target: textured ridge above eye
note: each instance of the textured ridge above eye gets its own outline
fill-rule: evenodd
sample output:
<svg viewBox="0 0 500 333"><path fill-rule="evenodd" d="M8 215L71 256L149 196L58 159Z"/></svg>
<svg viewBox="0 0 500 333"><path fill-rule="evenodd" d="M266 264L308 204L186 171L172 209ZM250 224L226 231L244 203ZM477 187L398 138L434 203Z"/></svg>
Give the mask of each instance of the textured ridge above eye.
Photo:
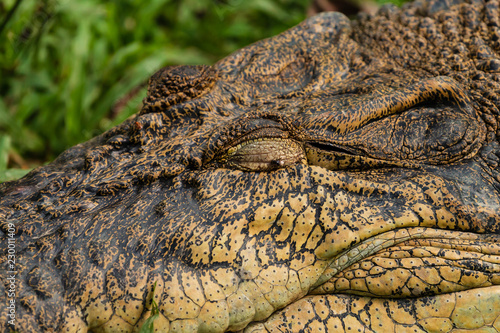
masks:
<svg viewBox="0 0 500 333"><path fill-rule="evenodd" d="M500 100L499 63L500 47L500 14L497 0L479 3L437 1L407 3L401 11L388 5L373 17L363 17L354 23L353 38L372 50L377 50L380 56L412 72L429 77L441 75L449 76L461 84L478 104L479 114L491 134L499 138L500 113L498 106ZM486 140L492 140L491 136Z"/></svg>
<svg viewBox="0 0 500 333"><path fill-rule="evenodd" d="M197 97L209 91L214 84L217 78L216 71L210 66L201 65L197 66L172 66L161 69L152 76L149 82L148 91L148 95L144 102L142 113L166 111L171 105L180 103Z"/></svg>

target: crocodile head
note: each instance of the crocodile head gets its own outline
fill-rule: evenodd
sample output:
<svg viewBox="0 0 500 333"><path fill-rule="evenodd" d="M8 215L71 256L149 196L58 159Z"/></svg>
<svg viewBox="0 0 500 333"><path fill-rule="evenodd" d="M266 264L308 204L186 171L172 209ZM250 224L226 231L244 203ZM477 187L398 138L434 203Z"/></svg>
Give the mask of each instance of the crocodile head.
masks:
<svg viewBox="0 0 500 333"><path fill-rule="evenodd" d="M51 164L34 170L26 178L0 186L0 217L2 230L16 245L15 277L16 327L22 331L108 332L137 330L159 308L153 327L162 332L244 332L443 331L478 328L500 332L500 230L499 109L499 3L447 5L439 2L409 4L402 10L386 6L375 17L361 17L352 22L338 12L318 15L280 35L249 46L210 66L167 67L152 76L142 111L123 124L86 143L71 148ZM8 311L0 314L1 323L8 327ZM9 284L1 295L9 303ZM7 255L1 256L8 271Z"/></svg>

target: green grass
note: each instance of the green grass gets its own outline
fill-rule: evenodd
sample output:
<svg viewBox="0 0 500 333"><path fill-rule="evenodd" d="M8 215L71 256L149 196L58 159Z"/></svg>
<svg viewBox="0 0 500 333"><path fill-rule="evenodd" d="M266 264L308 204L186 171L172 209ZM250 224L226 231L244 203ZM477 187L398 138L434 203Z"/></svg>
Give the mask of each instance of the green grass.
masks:
<svg viewBox="0 0 500 333"><path fill-rule="evenodd" d="M153 333L154 331L154 322L159 316L159 312L158 305L154 298L157 285L156 281L153 286L152 292L151 305L152 306L151 311L150 317L146 319L139 332L140 333Z"/></svg>
<svg viewBox="0 0 500 333"><path fill-rule="evenodd" d="M145 95L147 78L163 66L181 64L211 64L240 48L263 38L278 34L305 19L309 0L151 0L147 2L136 0L109 1L87 0L5 0L0 3L0 98L0 182L21 177L33 167L53 159L64 150L86 140L120 123L138 110Z"/></svg>

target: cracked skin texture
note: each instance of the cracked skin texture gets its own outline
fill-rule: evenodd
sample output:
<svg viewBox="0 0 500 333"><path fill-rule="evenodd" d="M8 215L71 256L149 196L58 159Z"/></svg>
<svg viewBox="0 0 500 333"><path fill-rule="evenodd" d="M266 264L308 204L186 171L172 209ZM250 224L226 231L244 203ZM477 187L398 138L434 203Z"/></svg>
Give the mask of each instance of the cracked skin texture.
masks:
<svg viewBox="0 0 500 333"><path fill-rule="evenodd" d="M21 180L0 185L0 227L5 236L10 222L16 226L16 328L21 332L136 332L151 314L152 298L158 303L160 314L154 323L156 332L500 332L500 129L500 27L499 2L461 2L433 1L408 4L402 9L383 7L376 16L360 16L352 22L339 13L322 13L280 35L248 46L211 66L182 66L165 68L153 76L141 113L94 139L67 150L52 163L36 169ZM5 310L0 313L1 331L10 332ZM2 304L7 304L8 287L1 285ZM0 256L3 268L8 268L6 252Z"/></svg>

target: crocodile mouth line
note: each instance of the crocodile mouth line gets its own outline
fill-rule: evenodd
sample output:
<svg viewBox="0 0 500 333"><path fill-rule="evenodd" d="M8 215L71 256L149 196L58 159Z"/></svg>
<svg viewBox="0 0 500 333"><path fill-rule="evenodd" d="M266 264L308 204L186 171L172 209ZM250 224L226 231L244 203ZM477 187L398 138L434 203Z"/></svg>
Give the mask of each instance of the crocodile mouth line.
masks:
<svg viewBox="0 0 500 333"><path fill-rule="evenodd" d="M500 235L487 235L457 231L418 227L411 227L389 231L367 239L334 257L321 276L311 289L310 294L320 294L343 293L383 297L406 297L432 295L500 284ZM391 285L381 286L377 289L369 286L354 286L353 281L357 283L362 280L381 278L390 283L403 277L395 276L401 273L403 269L406 273L405 278L410 279L409 274L432 284L431 288L419 288L402 292L395 287L391 291ZM437 270L443 270L434 276L430 276ZM444 277L450 280L443 284ZM404 261L405 267L401 267L401 261ZM383 290L390 290L386 295Z"/></svg>
<svg viewBox="0 0 500 333"><path fill-rule="evenodd" d="M436 327L445 332L454 332L463 329L482 329L486 332L498 332L500 325L500 235L485 234L420 227L408 227L385 232L365 240L334 257L322 276L304 297L295 300L266 319L251 323L244 332L331 332L383 332L437 332ZM386 267L382 264L369 268L371 276L363 277L381 285L379 289L388 293L379 294L369 286L367 290L344 288L356 280L356 271L363 271L363 265L398 254L399 259L414 263L413 267L408 267L404 280L390 271L398 273L401 267ZM464 253L472 259L461 267L448 264L446 260L459 260ZM431 280L436 277L429 273L433 271L441 270L440 278L456 279L444 285ZM422 280L435 288L426 290L417 284ZM417 252L425 253L429 252L428 261L422 260ZM489 281L483 278L489 274ZM386 272L376 272L386 268ZM406 258L402 253L410 254Z"/></svg>

